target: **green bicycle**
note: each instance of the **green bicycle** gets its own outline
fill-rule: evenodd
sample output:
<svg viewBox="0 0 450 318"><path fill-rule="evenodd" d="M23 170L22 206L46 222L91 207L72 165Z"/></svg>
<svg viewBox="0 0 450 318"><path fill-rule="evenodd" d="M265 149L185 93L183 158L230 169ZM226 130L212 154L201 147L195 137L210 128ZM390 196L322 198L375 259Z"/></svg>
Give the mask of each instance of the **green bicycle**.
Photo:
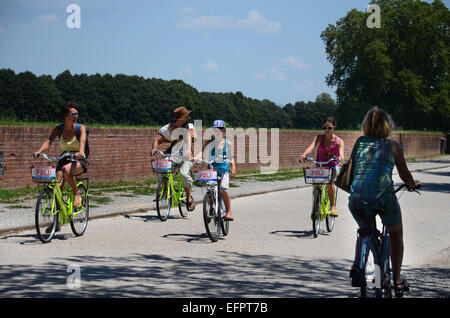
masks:
<svg viewBox="0 0 450 318"><path fill-rule="evenodd" d="M173 155L169 154L165 154L158 150L156 152L161 154L164 159L158 159L152 160L152 164L153 172L159 174L159 180L157 188L155 201L158 215L161 221L166 221L170 213L172 207L178 206L180 215L186 218L189 212L186 207L187 197L184 189L182 186L182 182L181 175L176 167L175 172L173 174L172 165L172 159ZM183 210L183 202L185 206ZM175 179L177 183L175 186Z"/></svg>
<svg viewBox="0 0 450 318"><path fill-rule="evenodd" d="M89 182L88 178L76 178L76 185L81 197L81 207L74 209L73 203L74 201L74 194L71 188L68 192L62 190L56 176L56 163L63 158L67 158L71 161L75 161L71 152L65 152L59 158L53 157L49 157L43 153L38 155L51 163L51 166L35 166L31 167L32 178L34 182L44 184L44 188L40 192L37 202L35 212L35 226L37 235L41 242L46 243L50 242L55 234L58 221L62 226L70 222L72 232L77 236L82 236L86 230L89 214L88 186Z"/></svg>
<svg viewBox="0 0 450 318"><path fill-rule="evenodd" d="M315 161L312 157L307 157L304 159L316 163L317 167L311 168L303 168L305 183L310 184L314 184L313 197L313 201L311 217L314 237L317 238L320 231L320 223L325 220L327 231L330 232L333 230L335 223L335 216L331 216L330 203L330 199L325 184L329 183L331 179L332 171L330 168L323 166L333 161L338 162L337 158L333 156L330 160L323 162ZM337 199L337 188L336 186L335 197L335 203Z"/></svg>

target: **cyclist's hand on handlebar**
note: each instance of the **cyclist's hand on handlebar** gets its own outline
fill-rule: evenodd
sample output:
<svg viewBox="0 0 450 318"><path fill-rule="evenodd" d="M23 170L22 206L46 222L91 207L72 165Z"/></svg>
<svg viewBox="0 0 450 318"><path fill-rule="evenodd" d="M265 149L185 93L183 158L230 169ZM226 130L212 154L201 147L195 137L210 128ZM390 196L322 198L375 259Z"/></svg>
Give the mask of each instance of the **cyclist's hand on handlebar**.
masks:
<svg viewBox="0 0 450 318"><path fill-rule="evenodd" d="M300 155L299 160L300 163L304 163L305 161L306 156L304 155Z"/></svg>
<svg viewBox="0 0 450 318"><path fill-rule="evenodd" d="M420 181L416 180L414 180L414 184L412 185L407 185L407 186L409 190L414 190L419 189L422 185L422 183Z"/></svg>
<svg viewBox="0 0 450 318"><path fill-rule="evenodd" d="M39 152L35 152L32 154L34 158L38 158L40 154Z"/></svg>
<svg viewBox="0 0 450 318"><path fill-rule="evenodd" d="M84 154L80 153L81 152L77 152L74 154L74 158L76 159L80 159L85 157Z"/></svg>

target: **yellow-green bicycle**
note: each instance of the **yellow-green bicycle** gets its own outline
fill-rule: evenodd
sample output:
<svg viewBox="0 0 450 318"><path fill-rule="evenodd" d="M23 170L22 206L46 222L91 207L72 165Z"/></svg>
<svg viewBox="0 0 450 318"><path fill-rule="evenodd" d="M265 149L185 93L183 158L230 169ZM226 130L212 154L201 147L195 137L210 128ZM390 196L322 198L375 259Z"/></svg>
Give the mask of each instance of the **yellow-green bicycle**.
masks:
<svg viewBox="0 0 450 318"><path fill-rule="evenodd" d="M317 238L320 232L320 223L325 220L327 231L330 232L333 230L335 223L335 216L331 215L330 204L330 199L325 185L330 182L332 176L332 172L330 168L323 166L333 161L339 162L337 158L334 155L331 159L325 162L319 162L310 157L306 157L305 160L315 162L317 167L311 167L303 168L305 183L309 184L313 184L314 188L313 193L313 201L311 217L314 237ZM338 189L336 186L335 197L335 201L336 203Z"/></svg>
<svg viewBox="0 0 450 318"><path fill-rule="evenodd" d="M175 155L162 153L159 149L155 152L160 153L163 159L156 159L152 160L152 164L153 172L159 174L159 180L155 200L156 206L158 215L161 221L166 221L172 207L178 206L179 212L182 217L187 217L189 212L186 207L187 203L187 197L184 189L182 186L182 181L180 173L173 163L172 158L182 158ZM183 203L185 206L186 211L183 208Z"/></svg>
<svg viewBox="0 0 450 318"><path fill-rule="evenodd" d="M89 209L88 186L89 182L88 178L76 178L76 184L81 197L81 206L74 209L74 195L72 189L68 191L62 190L56 176L56 165L59 160L66 158L70 161L75 161L71 152L65 152L59 157L49 157L43 153L37 155L48 161L50 164L46 166L32 166L31 170L33 181L45 185L38 196L35 212L35 226L37 235L41 242L46 243L51 241L57 229L57 222L61 225L70 223L73 233L77 236L83 235L87 226L89 214Z"/></svg>

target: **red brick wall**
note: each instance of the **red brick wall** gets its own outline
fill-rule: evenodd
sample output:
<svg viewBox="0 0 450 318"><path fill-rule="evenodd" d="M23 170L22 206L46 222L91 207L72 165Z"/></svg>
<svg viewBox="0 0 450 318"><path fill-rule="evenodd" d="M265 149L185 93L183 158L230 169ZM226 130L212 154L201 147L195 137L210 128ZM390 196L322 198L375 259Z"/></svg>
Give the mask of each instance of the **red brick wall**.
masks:
<svg viewBox="0 0 450 318"><path fill-rule="evenodd" d="M91 151L89 171L87 175L91 181L137 180L153 176L149 158L151 143L157 131L150 129L90 128L89 142ZM36 162L40 162L32 158L32 153L37 150L50 134L52 127L0 127L0 142L4 143L0 148L4 155L4 175L0 177L0 188L7 188L22 187L28 184L32 184L29 167ZM317 132L279 131L279 168L298 167L298 157L309 145ZM407 157L417 157L437 155L440 153L440 138L444 135L438 133L434 134L394 134L392 138L402 143ZM237 163L237 169L256 169L261 166L260 159L256 154L249 154L248 136L245 143L246 163ZM361 134L357 132L340 132L335 133L345 141L345 157L349 156L354 142ZM59 154L59 144L55 141L47 152L50 155L55 156ZM239 155L239 151L243 151L243 144L239 145L235 137L235 155ZM271 138L270 128L267 133L267 143L270 150ZM252 160L256 160L256 163L248 163Z"/></svg>

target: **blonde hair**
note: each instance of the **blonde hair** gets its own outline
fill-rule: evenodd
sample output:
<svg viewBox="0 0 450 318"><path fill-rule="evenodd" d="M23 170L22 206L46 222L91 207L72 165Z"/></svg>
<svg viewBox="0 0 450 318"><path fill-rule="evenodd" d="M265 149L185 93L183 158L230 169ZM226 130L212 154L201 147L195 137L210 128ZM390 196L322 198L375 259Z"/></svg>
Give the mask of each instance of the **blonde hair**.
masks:
<svg viewBox="0 0 450 318"><path fill-rule="evenodd" d="M391 133L394 127L394 123L391 117L388 113L381 109L375 106L368 111L362 123L362 128L364 135L373 137L378 138L387 138Z"/></svg>

